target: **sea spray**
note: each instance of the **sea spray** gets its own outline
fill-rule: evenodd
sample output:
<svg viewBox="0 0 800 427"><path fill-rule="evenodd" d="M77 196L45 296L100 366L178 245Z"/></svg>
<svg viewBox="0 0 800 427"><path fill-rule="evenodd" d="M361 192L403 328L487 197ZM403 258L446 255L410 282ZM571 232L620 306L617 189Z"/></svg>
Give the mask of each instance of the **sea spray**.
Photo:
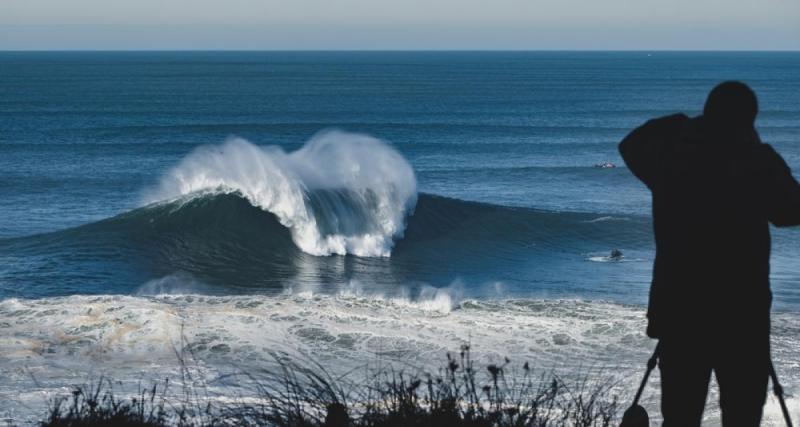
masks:
<svg viewBox="0 0 800 427"><path fill-rule="evenodd" d="M406 216L414 208L417 199L415 175L410 165L397 151L384 142L369 136L338 131L327 131L318 134L297 151L287 153L277 146L260 147L239 138L230 139L220 146L203 146L191 153L161 179L160 186L146 195L145 203L169 201L197 194L212 192L240 194L252 204L275 215L280 223L291 230L293 240L300 249L311 255L351 254L359 256L389 256L396 238L402 237Z"/></svg>
<svg viewBox="0 0 800 427"><path fill-rule="evenodd" d="M443 314L447 314L458 308L464 298L465 290L462 282L458 279L445 287L438 287L427 285L422 285L415 291L405 287L398 288L388 293L378 293L367 291L359 281L351 280L347 285L340 287L335 295L341 300L354 299L363 301L368 300L390 305L395 308L408 308L430 312L437 312ZM310 298L314 296L314 292L306 290L298 292L294 289L287 289L287 293Z"/></svg>

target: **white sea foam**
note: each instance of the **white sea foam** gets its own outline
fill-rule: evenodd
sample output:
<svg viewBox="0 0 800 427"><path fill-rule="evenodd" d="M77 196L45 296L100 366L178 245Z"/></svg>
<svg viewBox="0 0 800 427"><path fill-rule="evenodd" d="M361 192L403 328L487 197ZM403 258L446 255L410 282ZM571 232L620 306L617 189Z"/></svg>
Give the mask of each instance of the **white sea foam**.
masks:
<svg viewBox="0 0 800 427"><path fill-rule="evenodd" d="M653 343L644 334L644 308L597 301L524 299L477 300L462 297L458 283L444 289L383 295L367 295L354 283L331 295L306 290L270 296L157 295L153 296L76 296L36 299L8 299L0 301L0 368L0 402L11 402L3 415L21 419L42 414L48 396L68 392L68 386L106 375L134 387L142 381L181 377L174 349L185 345L192 350L198 375L213 385L214 392L224 397L242 392L231 385L211 382L222 374L269 369L274 361L268 352L277 351L308 354L335 373L344 373L367 364L384 363L435 369L442 365L445 353L470 342L478 364L500 361L506 355L518 364L528 360L534 367L560 369L559 375L585 375L591 370L621 377L620 390L631 391L636 386ZM773 352L787 390L795 393L800 373L793 359L797 353L798 315L777 315L774 322ZM649 408L657 409L658 377L657 372L645 395ZM773 405L767 408L771 421L776 413ZM713 402L708 413L711 420L716 417Z"/></svg>
<svg viewBox="0 0 800 427"><path fill-rule="evenodd" d="M317 135L296 151L287 153L277 146L260 147L238 138L231 139L219 146L204 146L192 152L162 179L159 188L149 192L144 199L145 203L174 200L188 195L211 192L239 193L254 205L274 214L283 225L290 229L295 243L301 250L312 255L349 254L360 256L389 256L395 239L403 235L406 216L416 205L416 178L408 162L394 149L384 142L368 136L328 130ZM314 197L323 197L315 203Z"/></svg>
<svg viewBox="0 0 800 427"><path fill-rule="evenodd" d="M422 292L400 292L396 295L367 295L354 284L333 295L318 294L308 290L272 296L214 296L192 295L121 296L74 296L33 300L9 299L0 302L0 376L6 379L0 387L0 400L12 401L16 418L40 414L48 396L65 392L64 387L104 375L133 385L142 380L180 377L175 350L185 338L207 381L223 374L271 367L270 350L309 354L325 366L342 373L377 361L435 369L442 365L445 354L470 341L480 364L500 360L507 355L518 361L528 360L548 368L564 363L596 364L618 363L609 351L618 353L621 348L646 347L641 310L612 304L575 301L513 300L483 301L463 299L458 283L444 289L425 288ZM229 395L239 391L216 390Z"/></svg>
<svg viewBox="0 0 800 427"><path fill-rule="evenodd" d="M602 255L604 256L590 256L586 259L593 262L620 262L627 261L629 260L619 257L613 257L606 255Z"/></svg>

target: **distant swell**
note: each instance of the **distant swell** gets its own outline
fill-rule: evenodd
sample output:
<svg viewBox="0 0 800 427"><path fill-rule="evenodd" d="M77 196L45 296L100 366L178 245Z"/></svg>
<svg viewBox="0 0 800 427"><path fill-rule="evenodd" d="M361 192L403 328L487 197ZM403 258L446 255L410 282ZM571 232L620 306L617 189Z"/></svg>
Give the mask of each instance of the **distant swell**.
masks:
<svg viewBox="0 0 800 427"><path fill-rule="evenodd" d="M396 237L402 236L406 215L416 204L416 181L412 168L398 152L383 142L367 136L334 131L319 134L297 151L287 153L277 146L259 147L241 139L232 139L220 146L205 146L194 151L163 178L159 189L151 192L145 200L150 203L189 197L204 193L236 193L248 200L251 204L275 215L279 222L290 230L294 242L302 250L311 255L350 254L361 256L389 256Z"/></svg>

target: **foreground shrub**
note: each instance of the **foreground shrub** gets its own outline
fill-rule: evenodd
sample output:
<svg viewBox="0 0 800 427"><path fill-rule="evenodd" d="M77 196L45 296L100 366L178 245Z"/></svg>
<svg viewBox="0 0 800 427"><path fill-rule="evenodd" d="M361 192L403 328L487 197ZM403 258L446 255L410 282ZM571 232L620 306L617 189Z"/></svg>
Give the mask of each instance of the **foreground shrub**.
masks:
<svg viewBox="0 0 800 427"><path fill-rule="evenodd" d="M168 425L168 414L164 407L164 401L161 397L156 403L157 393L157 385L149 390L142 391L140 395L129 400L116 398L111 387L111 383L102 379L98 383L87 388L79 387L73 390L71 397L67 398L63 397L55 400L51 405L48 418L39 425L43 427L112 426L126 427L130 426L157 427Z"/></svg>
<svg viewBox="0 0 800 427"><path fill-rule="evenodd" d="M448 354L446 365L436 373L398 371L390 367L372 371L368 378L356 381L347 377L333 377L323 366L312 360L291 358L284 354L274 354L279 370L225 376L226 381L237 380L251 388L247 394L256 398L227 400L223 404L202 390L185 385L193 383L184 358L183 390L177 398L166 393L170 382L140 392L136 397L124 399L115 398L110 381L100 381L92 387L75 389L71 397L54 400L46 420L39 425L48 427L109 426L177 426L382 427L408 426L523 427L566 426L591 427L609 426L617 418L618 398L612 393L610 381L584 379L568 382L554 374L536 376L526 362L518 373L509 374L510 362L507 358L502 365L492 364L478 371L475 367L467 345L456 356Z"/></svg>

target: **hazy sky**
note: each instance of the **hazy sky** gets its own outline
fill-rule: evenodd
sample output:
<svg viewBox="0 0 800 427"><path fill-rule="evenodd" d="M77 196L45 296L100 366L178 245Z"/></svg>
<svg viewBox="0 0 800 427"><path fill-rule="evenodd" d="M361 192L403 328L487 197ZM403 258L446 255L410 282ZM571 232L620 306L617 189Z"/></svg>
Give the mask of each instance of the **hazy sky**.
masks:
<svg viewBox="0 0 800 427"><path fill-rule="evenodd" d="M800 0L377 0L0 0L0 49L646 49L783 49L800 50Z"/></svg>

